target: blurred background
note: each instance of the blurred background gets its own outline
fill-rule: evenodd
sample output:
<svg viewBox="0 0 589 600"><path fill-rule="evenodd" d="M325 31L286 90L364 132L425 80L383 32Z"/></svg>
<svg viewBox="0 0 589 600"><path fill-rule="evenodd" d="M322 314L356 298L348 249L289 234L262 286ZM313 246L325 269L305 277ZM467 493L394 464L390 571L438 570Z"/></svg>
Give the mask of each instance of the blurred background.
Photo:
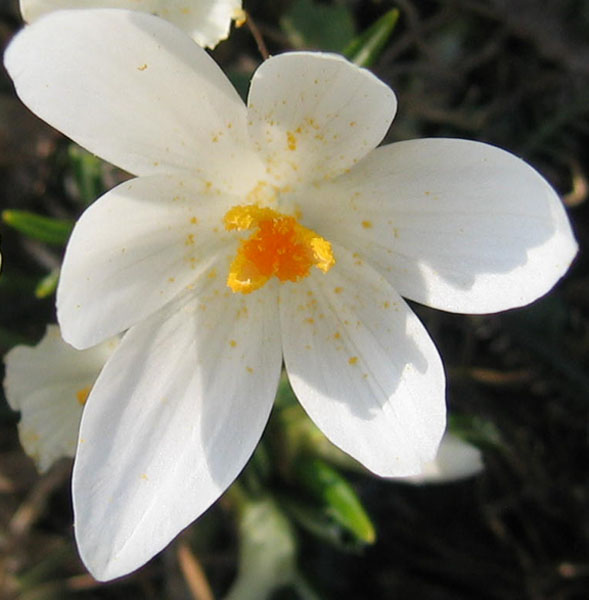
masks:
<svg viewBox="0 0 589 600"><path fill-rule="evenodd" d="M0 396L0 598L34 600L69 598L209 600L226 596L239 568L273 583L272 598L569 600L589 598L589 265L585 250L589 241L589 3L583 0L330 0L245 0L244 7L252 18L211 53L245 96L250 75L261 61L260 42L273 54L303 48L350 52L351 44L398 8L398 20L370 57L370 68L397 92L400 107L386 142L429 136L463 137L492 143L525 158L553 184L565 202L581 249L573 267L551 294L528 307L493 316L452 315L414 306L441 350L448 376L448 401L454 430L482 449L485 468L479 475L459 482L422 486L382 480L356 470L333 468L333 480L361 504L355 511L372 522L377 538L334 514L331 506L295 482L274 443L297 425L284 417L295 405L285 384L264 442L240 484L143 569L121 580L99 585L87 574L74 549L69 488L71 461L64 460L42 477L18 444L17 416ZM91 201L126 175L88 155L28 112L19 102L4 69L0 73L0 208L31 211L68 222L75 219ZM48 322L55 322L53 289L64 246L59 239L50 244L0 221L2 272L0 279L0 355L18 343L36 344ZM0 42L2 50L22 25L16 0L0 0ZM252 541L260 514L264 524L277 523L263 543ZM260 590L249 597L264 598ZM248 596L234 592L233 600Z"/></svg>

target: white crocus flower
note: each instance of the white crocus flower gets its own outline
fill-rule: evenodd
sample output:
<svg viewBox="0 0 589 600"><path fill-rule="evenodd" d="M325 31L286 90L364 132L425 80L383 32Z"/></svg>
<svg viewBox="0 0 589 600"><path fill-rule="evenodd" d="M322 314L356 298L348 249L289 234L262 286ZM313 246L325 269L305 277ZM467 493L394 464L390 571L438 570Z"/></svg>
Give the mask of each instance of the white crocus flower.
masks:
<svg viewBox="0 0 589 600"><path fill-rule="evenodd" d="M394 92L370 73L335 55L303 52L280 55L264 62L253 76L247 107L209 55L169 23L151 16L106 10L60 12L34 23L17 36L6 53L6 64L22 100L38 115L92 152L138 176L106 193L82 215L69 241L58 291L58 314L65 340L83 349L128 328L127 334L97 380L84 413L73 478L76 537L83 560L97 579L111 579L138 568L214 502L240 472L259 440L271 409L283 360L294 391L311 418L332 442L379 475L409 476L434 457L445 427L444 374L436 347L401 295L444 310L479 313L523 305L546 293L565 272L577 249L560 199L541 176L520 159L487 144L451 139L423 139L378 147L397 110Z"/></svg>
<svg viewBox="0 0 589 600"><path fill-rule="evenodd" d="M48 13L58 10L67 9L114 8L140 11L153 14L168 20L186 32L200 45L204 47L214 48L218 42L226 39L229 35L231 23L234 19L239 26L245 19L245 14L242 8L242 0L20 0L20 10L23 18L28 24Z"/></svg>
<svg viewBox="0 0 589 600"><path fill-rule="evenodd" d="M474 476L482 471L484 467L481 451L476 447L464 441L454 434L447 432L442 439L435 458L424 464L421 473L400 481L417 484L429 484L450 482Z"/></svg>
<svg viewBox="0 0 589 600"><path fill-rule="evenodd" d="M64 457L73 457L75 453L82 410L98 374L117 345L117 340L109 340L87 350L79 351L64 342L56 325L49 325L41 341L34 347L20 345L9 351L4 357L5 367L4 387L6 398L11 408L22 413L18 427L20 441L26 453L33 458L40 473L46 472L57 459Z"/></svg>

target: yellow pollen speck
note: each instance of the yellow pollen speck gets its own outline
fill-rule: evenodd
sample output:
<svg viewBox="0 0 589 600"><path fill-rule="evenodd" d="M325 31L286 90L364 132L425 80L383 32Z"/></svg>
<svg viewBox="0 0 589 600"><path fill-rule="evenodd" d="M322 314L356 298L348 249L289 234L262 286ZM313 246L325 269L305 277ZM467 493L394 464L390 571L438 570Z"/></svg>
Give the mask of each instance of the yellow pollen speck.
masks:
<svg viewBox="0 0 589 600"><path fill-rule="evenodd" d="M390 307L390 303L387 301L385 301L383 305L385 307L383 308L388 308Z"/></svg>
<svg viewBox="0 0 589 600"><path fill-rule="evenodd" d="M168 282L172 283L175 282L175 278L173 277L169 277L168 280Z"/></svg>
<svg viewBox="0 0 589 600"><path fill-rule="evenodd" d="M356 124L356 121L351 121L349 124L350 127L352 127L356 126L357 122Z"/></svg>
<svg viewBox="0 0 589 600"><path fill-rule="evenodd" d="M189 234L186 236L185 245L188 246L194 245L195 241L194 238L194 234Z"/></svg>
<svg viewBox="0 0 589 600"><path fill-rule="evenodd" d="M309 317L310 318L306 318L305 321L306 323L313 324L315 322L313 318Z"/></svg>
<svg viewBox="0 0 589 600"><path fill-rule="evenodd" d="M224 218L225 228L229 231L255 230L250 237L241 241L235 258L230 266L227 284L234 292L249 293L262 287L273 275L283 282L288 281L295 282L309 275L310 267L314 266L324 272L328 272L335 263L330 243L311 230L299 224L295 217L253 204L244 206L235 206L227 212Z"/></svg>
<svg viewBox="0 0 589 600"><path fill-rule="evenodd" d="M91 391L92 386L87 386L83 388L82 388L76 392L76 398L80 405L84 406Z"/></svg>
<svg viewBox="0 0 589 600"><path fill-rule="evenodd" d="M141 71L145 71L148 67L149 66L145 63L142 65L137 67L138 70Z"/></svg>
<svg viewBox="0 0 589 600"><path fill-rule="evenodd" d="M252 373L254 372L253 368L252 368L248 366L246 368L247 372L251 374Z"/></svg>
<svg viewBox="0 0 589 600"><path fill-rule="evenodd" d="M333 335L334 339L339 339L337 340L341 339L341 335L340 332L337 332Z"/></svg>
<svg viewBox="0 0 589 600"><path fill-rule="evenodd" d="M141 474L140 478L145 481L149 480L148 479L148 476L144 473L142 474Z"/></svg>
<svg viewBox="0 0 589 600"><path fill-rule="evenodd" d="M190 220L191 225L192 224L196 224L198 223L198 219L194 216L192 216Z"/></svg>
<svg viewBox="0 0 589 600"><path fill-rule="evenodd" d="M321 129L320 128L319 124L312 118L311 117L307 117L305 120L308 124L310 126L314 129L317 130Z"/></svg>
<svg viewBox="0 0 589 600"><path fill-rule="evenodd" d="M269 204L275 200L275 191L272 186L269 186L267 181L259 180L253 188L246 194L246 199L249 204Z"/></svg>
<svg viewBox="0 0 589 600"><path fill-rule="evenodd" d="M358 361L358 357L357 356L353 356L348 359L348 363L351 365L356 365Z"/></svg>
<svg viewBox="0 0 589 600"><path fill-rule="evenodd" d="M343 290L343 288L338 286L334 288L334 292L337 294L340 294Z"/></svg>
<svg viewBox="0 0 589 600"><path fill-rule="evenodd" d="M295 136L293 132L289 131L286 133L287 139L287 145L288 149L292 151L296 150L297 146L297 141Z"/></svg>
<svg viewBox="0 0 589 600"><path fill-rule="evenodd" d="M372 222L368 220L365 220L361 222L363 228L369 229L373 227L373 226Z"/></svg>
<svg viewBox="0 0 589 600"><path fill-rule="evenodd" d="M233 347L233 348L237 346L237 342L234 340L230 340L230 342L229 342L231 347Z"/></svg>
<svg viewBox="0 0 589 600"><path fill-rule="evenodd" d="M210 279L214 279L217 275L217 273L215 269L211 269L207 275L208 278Z"/></svg>

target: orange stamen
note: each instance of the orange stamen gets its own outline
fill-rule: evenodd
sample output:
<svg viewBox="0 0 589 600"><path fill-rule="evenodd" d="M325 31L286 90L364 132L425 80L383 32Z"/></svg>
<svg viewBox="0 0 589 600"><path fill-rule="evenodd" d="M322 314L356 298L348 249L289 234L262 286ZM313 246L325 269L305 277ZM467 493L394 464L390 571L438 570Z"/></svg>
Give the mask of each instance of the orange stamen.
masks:
<svg viewBox="0 0 589 600"><path fill-rule="evenodd" d="M238 231L256 229L248 239L241 241L237 254L230 267L227 284L234 292L249 293L261 287L273 276L277 277L281 282L290 281L294 282L308 275L311 267L315 266L326 273L335 263L330 243L311 230L300 225L295 217L283 214L268 208L251 205L233 207L227 212L224 219L226 229Z"/></svg>

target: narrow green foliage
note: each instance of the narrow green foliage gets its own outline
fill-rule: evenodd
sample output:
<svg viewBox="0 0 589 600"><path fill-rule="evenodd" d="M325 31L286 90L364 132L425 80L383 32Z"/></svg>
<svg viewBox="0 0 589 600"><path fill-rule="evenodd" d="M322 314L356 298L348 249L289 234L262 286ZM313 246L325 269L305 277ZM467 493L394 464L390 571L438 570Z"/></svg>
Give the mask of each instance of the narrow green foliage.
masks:
<svg viewBox="0 0 589 600"><path fill-rule="evenodd" d="M69 220L64 220L43 216L32 212L19 210L4 210L2 213L2 219L4 223L28 237L54 245L65 245L70 235L73 228L73 222Z"/></svg>
<svg viewBox="0 0 589 600"><path fill-rule="evenodd" d="M104 192L105 188L103 180L102 161L97 157L75 144L71 144L68 149L68 155L80 199L84 205L88 205L98 198Z"/></svg>
<svg viewBox="0 0 589 600"><path fill-rule="evenodd" d="M348 482L338 471L320 459L300 456L295 465L295 474L303 489L319 504L321 508L337 527L341 528L353 538L354 545L362 545L375 543L376 536L374 528L356 493Z"/></svg>
<svg viewBox="0 0 589 600"><path fill-rule="evenodd" d="M280 25L292 45L298 49L316 49L329 51L340 52L348 45L355 35L355 30L353 17L349 9L343 5L332 5L322 4L309 0L296 0L280 20Z"/></svg>
<svg viewBox="0 0 589 600"><path fill-rule="evenodd" d="M400 14L398 9L392 9L381 17L367 29L358 36L344 49L343 54L350 60L359 66L364 67L368 67L375 63L381 54L393 31L398 21Z"/></svg>
<svg viewBox="0 0 589 600"><path fill-rule="evenodd" d="M272 470L272 461L267 449L265 442L261 440L241 476L241 480L249 494L253 497L261 496L265 493Z"/></svg>
<svg viewBox="0 0 589 600"><path fill-rule="evenodd" d="M466 442L483 449L497 449L503 446L501 435L499 431L493 423L477 416L468 415L450 414L448 417L448 430L452 433Z"/></svg>
<svg viewBox="0 0 589 600"><path fill-rule="evenodd" d="M60 269L54 269L47 275L40 280L35 289L35 296L40 299L46 298L53 294L56 290L60 273Z"/></svg>

